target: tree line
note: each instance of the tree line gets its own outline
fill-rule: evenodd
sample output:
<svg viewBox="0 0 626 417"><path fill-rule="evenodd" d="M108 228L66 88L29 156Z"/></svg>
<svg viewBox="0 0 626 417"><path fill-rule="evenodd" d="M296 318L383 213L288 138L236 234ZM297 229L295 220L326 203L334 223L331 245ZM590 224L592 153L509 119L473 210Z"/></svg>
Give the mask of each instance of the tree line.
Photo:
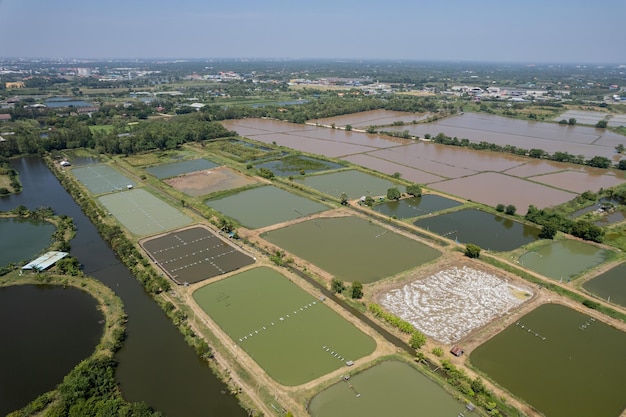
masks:
<svg viewBox="0 0 626 417"><path fill-rule="evenodd" d="M520 156L527 156L532 158L563 162L600 168L610 168L613 166L609 158L601 156L595 156L589 159L585 159L583 155L574 155L564 151L558 151L551 154L541 149L529 149L521 148L511 145L500 145L483 141L477 142L471 142L468 138L459 139L456 137L449 137L442 132L433 137L429 134L425 134L425 139L429 139L436 143L453 146L457 146L477 150L486 150L490 151L508 153ZM622 160L614 167L621 170L626 170L626 160Z"/></svg>

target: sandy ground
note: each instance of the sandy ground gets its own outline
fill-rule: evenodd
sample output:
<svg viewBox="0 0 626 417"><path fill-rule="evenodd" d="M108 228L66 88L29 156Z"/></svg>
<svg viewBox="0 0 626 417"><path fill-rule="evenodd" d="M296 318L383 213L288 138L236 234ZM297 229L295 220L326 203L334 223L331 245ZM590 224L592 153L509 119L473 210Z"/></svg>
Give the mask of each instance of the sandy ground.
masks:
<svg viewBox="0 0 626 417"><path fill-rule="evenodd" d="M209 194L213 192L218 191L237 188L257 182L257 180L243 175L234 171L231 168L222 166L215 168L186 174L164 180L162 181L178 190L195 197Z"/></svg>

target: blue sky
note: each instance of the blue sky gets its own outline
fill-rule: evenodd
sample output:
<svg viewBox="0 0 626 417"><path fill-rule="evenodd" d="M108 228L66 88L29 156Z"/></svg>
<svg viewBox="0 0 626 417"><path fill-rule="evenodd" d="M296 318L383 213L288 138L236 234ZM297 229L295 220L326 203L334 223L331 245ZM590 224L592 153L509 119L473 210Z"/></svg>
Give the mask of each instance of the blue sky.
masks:
<svg viewBox="0 0 626 417"><path fill-rule="evenodd" d="M304 1L270 0L261 1L245 0L109 0L105 2L85 0L0 0L0 57L156 58L298 58L379 59L516 62L626 63L625 22L626 0L435 0L428 2L417 0Z"/></svg>

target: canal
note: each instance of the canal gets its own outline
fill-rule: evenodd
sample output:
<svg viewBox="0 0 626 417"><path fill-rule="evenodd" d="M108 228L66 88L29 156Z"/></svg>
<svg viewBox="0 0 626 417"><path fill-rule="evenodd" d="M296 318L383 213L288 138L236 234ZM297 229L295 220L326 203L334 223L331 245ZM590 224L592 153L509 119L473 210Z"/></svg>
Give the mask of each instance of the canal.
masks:
<svg viewBox="0 0 626 417"><path fill-rule="evenodd" d="M0 198L0 211L7 211L24 204L30 210L43 206L50 206L59 214L64 214L73 218L77 229L76 237L71 242L71 252L84 266L84 272L111 287L123 301L128 318L127 337L123 347L117 355L119 365L116 371L116 377L125 398L132 402L144 402L171 417L206 416L246 416L235 397L228 394L228 389L185 342L183 337L123 264L116 258L113 252L101 238L96 229L50 171L41 159L32 157L13 160L12 167L18 171L23 185L23 192L18 195L11 195Z"/></svg>

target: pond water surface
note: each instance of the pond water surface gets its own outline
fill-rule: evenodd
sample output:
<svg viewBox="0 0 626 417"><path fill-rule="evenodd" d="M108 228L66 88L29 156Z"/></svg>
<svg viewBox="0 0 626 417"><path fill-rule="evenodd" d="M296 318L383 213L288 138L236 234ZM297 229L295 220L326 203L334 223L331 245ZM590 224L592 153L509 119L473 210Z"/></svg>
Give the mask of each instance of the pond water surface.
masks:
<svg viewBox="0 0 626 417"><path fill-rule="evenodd" d="M75 288L64 288L56 286L18 285L0 288L0 353L0 415L5 415L24 406L39 395L54 388L72 368L82 360L90 356L98 343L103 331L103 316L97 307L97 301L87 293Z"/></svg>
<svg viewBox="0 0 626 417"><path fill-rule="evenodd" d="M626 361L623 356L626 351L626 334L596 319L558 304L544 304L510 325L503 331L473 351L470 358L473 365L517 396L522 398L548 417L618 417L626 405L626 397L624 393L624 377L626 373Z"/></svg>
<svg viewBox="0 0 626 417"><path fill-rule="evenodd" d="M56 229L54 225L46 221L39 221L30 219L14 218L0 218L0 246L0 267L21 261L29 261L45 249L50 246L51 237Z"/></svg>
<svg viewBox="0 0 626 417"><path fill-rule="evenodd" d="M626 307L626 263L623 263L605 272L590 280L586 281L583 285L584 288L597 296L616 304Z"/></svg>
<svg viewBox="0 0 626 417"><path fill-rule="evenodd" d="M416 226L436 233L460 243L473 243L486 250L503 251L509 251L536 240L539 233L538 228L517 222L507 217L492 214L474 209L466 209L431 217L420 219L414 222Z"/></svg>
<svg viewBox="0 0 626 417"><path fill-rule="evenodd" d="M588 243L572 240L563 240L554 242L528 252L519 257L519 263L524 267L529 268L549 278L565 282L570 280L586 270L601 264L609 258L611 252Z"/></svg>
<svg viewBox="0 0 626 417"><path fill-rule="evenodd" d="M356 375L351 376L349 380L341 380L314 397L309 404L309 411L312 417L344 417L348 416L375 417L385 416L404 417L424 416L433 417L451 417L458 416L465 408L461 403L457 401L441 387L407 364L396 361L388 361L377 365Z"/></svg>

